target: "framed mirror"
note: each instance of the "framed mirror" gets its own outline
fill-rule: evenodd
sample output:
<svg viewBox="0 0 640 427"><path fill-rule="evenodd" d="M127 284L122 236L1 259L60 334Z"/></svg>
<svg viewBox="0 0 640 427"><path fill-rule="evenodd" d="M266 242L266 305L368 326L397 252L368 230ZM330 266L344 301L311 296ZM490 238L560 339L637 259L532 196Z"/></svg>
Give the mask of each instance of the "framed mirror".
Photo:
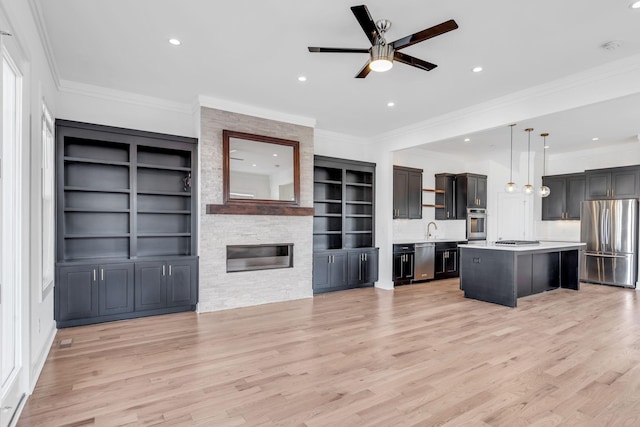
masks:
<svg viewBox="0 0 640 427"><path fill-rule="evenodd" d="M223 130L223 187L225 204L240 204L298 206L300 201L299 152L299 141L294 141L239 132Z"/></svg>

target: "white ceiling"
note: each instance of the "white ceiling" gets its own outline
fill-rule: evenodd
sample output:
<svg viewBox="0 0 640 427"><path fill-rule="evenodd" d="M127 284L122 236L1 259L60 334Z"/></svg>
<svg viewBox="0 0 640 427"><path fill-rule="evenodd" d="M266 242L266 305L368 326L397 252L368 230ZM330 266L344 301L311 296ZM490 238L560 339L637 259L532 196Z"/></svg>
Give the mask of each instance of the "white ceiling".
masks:
<svg viewBox="0 0 640 427"><path fill-rule="evenodd" d="M549 115L533 118L516 124L513 129L513 152L526 152L528 141L527 128L533 128L531 135L531 151L542 151L544 141L540 134L548 133L546 140L550 155L636 142L640 146L640 93ZM418 146L427 150L452 154L461 154L470 158L485 155L491 157L494 152L507 153L510 146L510 129L508 125L457 138L443 140Z"/></svg>
<svg viewBox="0 0 640 427"><path fill-rule="evenodd" d="M68 80L191 104L200 95L317 119L317 128L364 137L370 137L623 58L640 53L640 9L629 9L630 0L493 0L489 2L473 0L441 1L430 0L366 1L373 20L384 18L393 21L386 38L391 41L453 18L461 28L402 50L408 54L440 65L430 73L398 63L388 73L370 73L366 79L353 78L367 60L367 54L308 53L307 46L369 48L368 41L348 7L361 3L332 0L243 0L229 1L193 0L66 0L48 1L38 0L60 79ZM603 141L626 139L640 132L637 116L628 112L638 111L639 97L630 97L602 107L590 107L520 124L551 133L550 145L585 146L596 135ZM475 147L493 142L505 143L509 129L497 129L473 136ZM622 46L613 52L600 48L601 44L618 39ZM451 150L446 142L430 144L430 149ZM166 43L171 36L180 39L183 44L177 48ZM470 72L478 64L485 69L480 73ZM304 74L308 80L302 84L296 78ZM392 108L386 107L389 100L397 105Z"/></svg>

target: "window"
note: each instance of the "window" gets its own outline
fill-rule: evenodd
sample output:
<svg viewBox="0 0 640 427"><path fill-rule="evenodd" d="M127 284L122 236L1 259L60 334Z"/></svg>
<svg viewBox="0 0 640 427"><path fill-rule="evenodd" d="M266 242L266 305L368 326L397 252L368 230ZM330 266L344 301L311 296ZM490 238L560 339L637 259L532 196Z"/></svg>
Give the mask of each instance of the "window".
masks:
<svg viewBox="0 0 640 427"><path fill-rule="evenodd" d="M42 293L43 297L54 279L54 168L54 128L53 119L44 101L42 107L42 168L41 172L42 182Z"/></svg>

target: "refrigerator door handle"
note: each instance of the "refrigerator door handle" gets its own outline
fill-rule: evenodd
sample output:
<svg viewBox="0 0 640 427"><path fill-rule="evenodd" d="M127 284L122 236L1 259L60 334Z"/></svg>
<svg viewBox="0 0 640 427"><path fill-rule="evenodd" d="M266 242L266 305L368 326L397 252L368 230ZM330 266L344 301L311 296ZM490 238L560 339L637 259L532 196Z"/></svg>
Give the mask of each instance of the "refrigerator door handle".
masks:
<svg viewBox="0 0 640 427"><path fill-rule="evenodd" d="M585 253L585 256L588 256L602 258L627 258L627 255L611 255L601 254Z"/></svg>

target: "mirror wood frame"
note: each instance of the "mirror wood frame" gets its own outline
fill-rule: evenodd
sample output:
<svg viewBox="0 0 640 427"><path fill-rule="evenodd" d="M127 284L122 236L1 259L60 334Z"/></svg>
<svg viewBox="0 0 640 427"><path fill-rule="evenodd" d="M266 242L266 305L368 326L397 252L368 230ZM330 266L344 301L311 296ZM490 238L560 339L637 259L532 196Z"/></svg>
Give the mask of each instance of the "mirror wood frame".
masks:
<svg viewBox="0 0 640 427"><path fill-rule="evenodd" d="M300 202L300 165L299 142L295 141L272 137L228 130L223 130L223 193L223 204L228 205L287 206L299 206ZM289 146L293 148L293 168L294 200L249 199L235 199L230 196L230 138L242 139L256 142Z"/></svg>

